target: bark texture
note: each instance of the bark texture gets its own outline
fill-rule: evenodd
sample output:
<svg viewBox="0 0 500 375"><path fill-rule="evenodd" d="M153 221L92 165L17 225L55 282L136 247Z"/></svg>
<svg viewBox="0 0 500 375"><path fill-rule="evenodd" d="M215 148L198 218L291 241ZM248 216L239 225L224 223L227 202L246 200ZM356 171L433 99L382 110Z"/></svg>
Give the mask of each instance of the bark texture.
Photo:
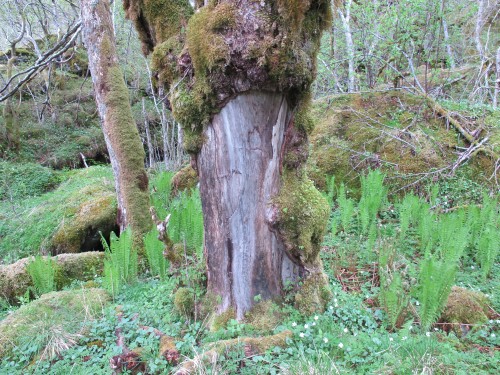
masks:
<svg viewBox="0 0 500 375"><path fill-rule="evenodd" d="M313 187L304 172L304 165L307 158L307 134L313 128L308 111L310 89L316 70L315 63L322 31L328 26L331 19L330 1L324 0L263 0L219 0L198 2L194 13L187 0L153 1L125 0L124 4L128 17L135 21L145 51L152 51L152 65L155 83L168 94L168 103L176 119L183 127L185 149L192 154L192 165L199 174L205 225L205 253L207 262L208 290L222 297L219 312L234 308L239 319L253 306L255 295L267 299L281 296L285 281L303 279L304 288L297 290L297 304L308 312L322 308L328 296L327 284L319 258L319 241L324 231L327 218L327 204ZM150 11L157 6L163 9L177 9L177 15ZM167 21L179 20L178 26Z"/></svg>
<svg viewBox="0 0 500 375"><path fill-rule="evenodd" d="M84 41L88 52L89 64L99 113L106 143L114 173L118 204L118 223L122 232L129 225L134 235L136 245L140 247L143 234L152 228L152 222L149 212L148 180L144 166L145 154L130 107L128 90L125 84L118 62L116 51L109 0L81 0L81 7Z"/></svg>
<svg viewBox="0 0 500 375"><path fill-rule="evenodd" d="M270 218L264 213L272 214L273 208L270 204L273 197L279 193L280 184L279 165L285 127L291 114L284 96L277 93L250 92L233 99L215 116L205 131L206 141L197 157L200 180L200 189L205 215L205 250L207 255L208 283L211 292L223 296L222 311L236 305L238 318L253 305L253 296L260 295L265 300L280 295L282 287L282 270L284 279L292 277L293 265L284 251L284 245L270 224Z"/></svg>

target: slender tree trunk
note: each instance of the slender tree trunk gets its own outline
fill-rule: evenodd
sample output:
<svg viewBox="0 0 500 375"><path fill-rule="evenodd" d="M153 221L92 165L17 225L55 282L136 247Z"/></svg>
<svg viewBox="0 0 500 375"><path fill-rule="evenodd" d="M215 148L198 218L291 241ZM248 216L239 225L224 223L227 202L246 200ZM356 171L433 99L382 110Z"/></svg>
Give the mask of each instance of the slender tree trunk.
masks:
<svg viewBox="0 0 500 375"><path fill-rule="evenodd" d="M483 44L481 40L481 34L485 20L484 21L485 5L485 0L478 0L478 10L476 18L475 30L474 35L476 46L480 60L480 70L481 72L485 57L485 53Z"/></svg>
<svg viewBox="0 0 500 375"><path fill-rule="evenodd" d="M344 33L346 42L346 46L348 58L348 92L355 92L355 59L354 46L351 29L350 22L350 12L351 8L352 0L347 0L345 7L345 13L339 9L338 11L341 18L344 29Z"/></svg>
<svg viewBox="0 0 500 375"><path fill-rule="evenodd" d="M16 111L14 105L13 97L9 97L5 102L5 105L3 109L3 116L5 123L5 127L7 144L7 148L15 152L19 151L20 139L20 133L18 119ZM15 52L15 48L11 48L11 56L8 60L7 65L7 80L11 78L15 60L16 60Z"/></svg>
<svg viewBox="0 0 500 375"><path fill-rule="evenodd" d="M92 78L96 100L105 139L113 170L118 201L118 222L121 231L130 226L137 245L141 247L143 234L152 228L152 222L149 212L148 180L144 166L145 153L130 107L128 90L123 79L122 71L119 66L116 51L109 0L81 0L81 6L83 33L89 59L89 66Z"/></svg>
<svg viewBox="0 0 500 375"><path fill-rule="evenodd" d="M493 107L496 108L498 107L498 98L500 94L500 48L499 46L496 52L496 82L494 94L493 99Z"/></svg>
<svg viewBox="0 0 500 375"><path fill-rule="evenodd" d="M443 14L442 23L444 38L445 43L449 61L450 67L451 69L455 69L455 62L454 58L453 53L449 39L449 36L447 23Z"/></svg>
<svg viewBox="0 0 500 375"><path fill-rule="evenodd" d="M148 150L148 153L149 167L152 167L154 163L154 149L152 145L149 123L145 106L145 100L143 97L142 102L142 112L144 120L144 125L146 137L146 141Z"/></svg>

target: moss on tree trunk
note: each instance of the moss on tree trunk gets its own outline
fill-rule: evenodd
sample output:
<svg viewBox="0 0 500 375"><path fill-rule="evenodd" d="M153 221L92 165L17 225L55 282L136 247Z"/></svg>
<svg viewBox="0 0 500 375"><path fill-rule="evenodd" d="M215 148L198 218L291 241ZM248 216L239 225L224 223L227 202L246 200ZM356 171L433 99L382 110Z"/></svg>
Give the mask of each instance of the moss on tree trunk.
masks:
<svg viewBox="0 0 500 375"><path fill-rule="evenodd" d="M155 83L169 93L168 100L175 118L183 126L185 149L192 154L192 164L199 174L205 226L205 251L207 262L209 291L222 297L219 312L233 308L240 320L253 305L255 296L271 299L281 296L285 281L303 279L307 291L298 291L297 306L308 312L322 308L329 297L328 286L319 257L319 246L328 217L325 202L305 175L304 166L308 156L307 137L313 126L309 115L310 87L316 72L315 64L322 32L331 22L330 2L325 0L265 0L214 0L196 5L197 9L191 17L187 0L151 0L146 3L141 0L127 0L124 4L127 13L135 22L145 51L151 51ZM149 11L156 5L164 9L178 9L177 15ZM171 19L180 20L176 27L163 28Z"/></svg>
<svg viewBox="0 0 500 375"><path fill-rule="evenodd" d="M95 93L96 100L106 143L110 157L115 179L118 202L118 223L122 231L129 225L133 233L135 244L142 250L142 237L152 226L152 222L149 212L149 204L148 181L144 165L145 154L130 107L128 90L118 63L109 4L109 0L101 0L97 1L83 0L81 4L83 31Z"/></svg>

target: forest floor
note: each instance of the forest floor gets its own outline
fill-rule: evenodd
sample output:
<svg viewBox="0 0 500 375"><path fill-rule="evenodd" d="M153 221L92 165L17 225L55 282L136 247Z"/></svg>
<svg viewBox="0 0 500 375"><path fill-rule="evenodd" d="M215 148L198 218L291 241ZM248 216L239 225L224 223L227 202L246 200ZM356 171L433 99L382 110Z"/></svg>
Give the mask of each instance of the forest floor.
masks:
<svg viewBox="0 0 500 375"><path fill-rule="evenodd" d="M476 155L453 167L468 147L454 129L443 128L443 119L420 99L398 94L374 94L325 99L315 106L322 114L311 140L310 176L331 204L331 215L323 245L322 258L333 295L326 311L307 317L293 307L293 285L281 301L260 301L243 322L212 314L213 301L204 297L206 284L202 250L203 224L198 190L171 194L172 173L150 171L151 201L161 218L172 212L169 234L178 245L176 255L167 261L152 239L146 267L125 286L116 291L99 266L81 279L64 284L63 290L45 293L59 284L42 285L23 279L31 286L14 300L0 299L0 374L102 374L119 373L166 374L190 370L200 374L492 374L500 371L500 266L497 260L500 245L498 189L491 174L488 155ZM57 170L39 165L40 160L25 158L24 162L0 161L3 179L0 188L0 274L13 262L30 255L81 250L81 244L103 251L96 229L103 232L109 244L116 206L111 169L104 165L72 170ZM481 117L474 108L463 109L471 131L485 118L498 116L498 111ZM78 162L80 148L67 154L64 165ZM111 240L111 251L127 244L124 235ZM52 270L53 265L39 261L40 270ZM424 179L416 178L422 170L429 172ZM366 171L380 166L383 173Z"/></svg>

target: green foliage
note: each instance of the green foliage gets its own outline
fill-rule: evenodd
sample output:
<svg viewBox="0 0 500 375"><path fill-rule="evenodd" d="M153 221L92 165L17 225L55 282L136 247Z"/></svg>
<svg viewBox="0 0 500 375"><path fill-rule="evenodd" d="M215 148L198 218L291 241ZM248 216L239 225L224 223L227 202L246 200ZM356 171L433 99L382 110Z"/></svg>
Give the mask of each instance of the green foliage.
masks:
<svg viewBox="0 0 500 375"><path fill-rule="evenodd" d="M26 268L33 282L34 287L37 294L40 295L51 292L51 291L55 290L55 264L53 260L49 257L43 257L37 254L31 262L27 264Z"/></svg>
<svg viewBox="0 0 500 375"><path fill-rule="evenodd" d="M169 208L170 217L168 229L168 233L173 242L183 244L189 249L195 250L201 260L203 245L203 216L200 196L198 190L193 190L190 195L186 192L182 193L170 203Z"/></svg>
<svg viewBox="0 0 500 375"><path fill-rule="evenodd" d="M61 180L61 174L49 168L43 167L37 164L31 163L18 164L5 161L0 161L0 200L6 200L19 199L29 197L38 196L52 189L58 185Z"/></svg>
<svg viewBox="0 0 500 375"><path fill-rule="evenodd" d="M388 317L389 325L393 328L397 327L401 323L400 318L402 314L408 306L409 298L404 289L401 276L397 273L395 273L390 280L385 279L381 286L381 291L379 295L379 299L386 312Z"/></svg>
<svg viewBox="0 0 500 375"><path fill-rule="evenodd" d="M457 269L457 264L447 259L441 260L436 259L436 256L428 255L421 263L419 278L419 295L420 309L419 314L422 331L428 330L438 319L445 306L449 293L454 282Z"/></svg>
<svg viewBox="0 0 500 375"><path fill-rule="evenodd" d="M173 177L175 173L168 171L158 173L154 174L150 179L151 194L150 195L151 199L151 203L157 213L159 217L164 219L168 214L167 210L167 206L170 198L171 192L171 182Z"/></svg>
<svg viewBox="0 0 500 375"><path fill-rule="evenodd" d="M395 248L384 243L379 249L379 268L378 272L380 279L380 290L378 298L381 305L386 312L388 320L389 326L393 329L397 327L399 328L403 322L409 301L409 296L408 292L404 286L400 270L396 268L394 259L396 255Z"/></svg>
<svg viewBox="0 0 500 375"><path fill-rule="evenodd" d="M110 238L110 244L109 246L103 237L102 240L103 246L105 250L104 271L104 276L103 285L114 297L123 285L136 281L137 276L138 266L138 258L137 253L133 246L132 232L128 227L118 238L112 231Z"/></svg>
<svg viewBox="0 0 500 375"><path fill-rule="evenodd" d="M400 235L401 242L406 238L407 232L411 225L416 225L422 209L422 202L419 198L412 194L407 194L404 198L400 206L399 211Z"/></svg>
<svg viewBox="0 0 500 375"><path fill-rule="evenodd" d="M157 212L159 219L163 220L170 213L168 229L169 236L174 243L185 245L187 249L196 251L200 260L202 256L203 240L203 216L200 197L199 190L195 189L182 192L175 197L171 197L173 172L162 172L157 174L152 178L151 185L153 190L151 194L151 202Z"/></svg>
<svg viewBox="0 0 500 375"><path fill-rule="evenodd" d="M486 279L490 273L500 250L500 243L499 212L500 206L496 200L485 195L483 198L483 203L481 208L474 207L469 210L471 224L472 228L471 233L475 234L472 240L474 245L475 255L476 260L481 266L483 278Z"/></svg>
<svg viewBox="0 0 500 375"><path fill-rule="evenodd" d="M342 225L344 232L347 232L350 228L355 206L354 200L346 198L346 190L344 184L342 183L339 189L337 200L339 206L340 214L340 221Z"/></svg>
<svg viewBox="0 0 500 375"><path fill-rule="evenodd" d="M387 198L387 189L383 184L385 176L378 170L370 171L367 176L361 176L361 193L362 195L358 205L359 214L359 220L361 225L362 233L366 235L370 229L371 231L371 226L375 224L378 212Z"/></svg>
<svg viewBox="0 0 500 375"><path fill-rule="evenodd" d="M144 241L145 253L147 258L151 273L154 276L158 276L161 280L165 280L169 264L168 260L164 256L163 252L165 248L165 244L158 239L158 230L154 228L144 236Z"/></svg>

